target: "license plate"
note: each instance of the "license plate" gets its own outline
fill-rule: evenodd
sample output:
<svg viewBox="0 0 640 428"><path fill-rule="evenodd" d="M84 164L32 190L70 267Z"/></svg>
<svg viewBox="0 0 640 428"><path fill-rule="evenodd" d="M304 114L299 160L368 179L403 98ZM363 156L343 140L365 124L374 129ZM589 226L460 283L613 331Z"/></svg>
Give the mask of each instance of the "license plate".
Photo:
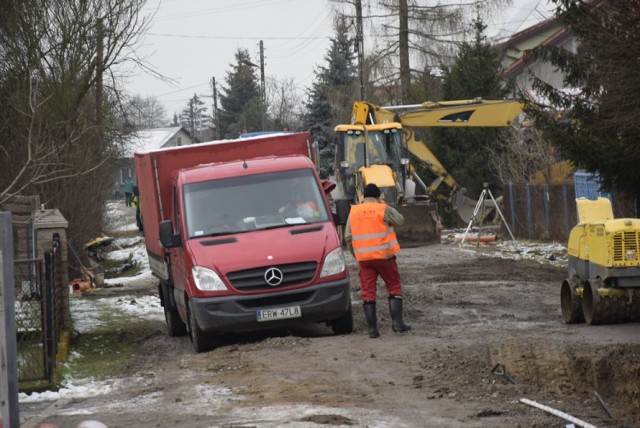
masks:
<svg viewBox="0 0 640 428"><path fill-rule="evenodd" d="M301 317L301 311L299 306L290 306L292 307L287 307L272 309L265 309L257 311L257 322L276 320L294 318Z"/></svg>

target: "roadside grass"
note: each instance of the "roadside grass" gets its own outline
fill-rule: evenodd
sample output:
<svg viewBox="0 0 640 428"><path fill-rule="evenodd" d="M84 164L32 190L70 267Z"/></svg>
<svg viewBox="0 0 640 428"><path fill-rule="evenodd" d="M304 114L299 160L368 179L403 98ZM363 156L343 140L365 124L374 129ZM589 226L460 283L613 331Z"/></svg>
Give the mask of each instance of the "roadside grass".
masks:
<svg viewBox="0 0 640 428"><path fill-rule="evenodd" d="M132 360L143 355L146 349L140 344L151 335L163 334L164 321L143 316L100 301L106 297L114 297L106 291L112 286L105 285L103 290L99 288L83 294L81 299L88 303L90 313L85 316L81 310L73 316L84 317L73 321L75 326L68 357L64 363L59 365L57 372L58 386L65 379L77 379L90 378L96 380L102 380L128 374L135 369ZM105 249L106 257L99 261L106 279L134 277L146 270L144 264L135 259L136 250L144 240L144 236L135 226L135 211L126 210L117 205L116 211L122 211L108 219L108 236L115 238L115 242ZM95 323L88 328L77 328L81 325L87 325L88 322ZM122 297L126 300L132 296Z"/></svg>
<svg viewBox="0 0 640 428"><path fill-rule="evenodd" d="M126 375L131 369L131 359L144 353L144 349L140 345L143 338L162 330L162 322L158 320L148 319L113 308L105 307L98 318L100 322L94 330L76 335L72 345L72 356L61 370L61 375L65 377L78 378L92 378L98 380L110 378L116 375Z"/></svg>

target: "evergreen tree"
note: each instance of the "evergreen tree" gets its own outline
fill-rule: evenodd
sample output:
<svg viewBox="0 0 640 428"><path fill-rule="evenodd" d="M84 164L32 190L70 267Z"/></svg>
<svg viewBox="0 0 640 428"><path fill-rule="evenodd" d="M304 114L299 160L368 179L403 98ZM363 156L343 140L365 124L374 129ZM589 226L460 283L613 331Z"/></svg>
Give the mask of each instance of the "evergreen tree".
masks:
<svg viewBox="0 0 640 428"><path fill-rule="evenodd" d="M206 113L207 109L204 103L196 93L187 103L187 105L183 110L180 117L181 124L188 130L192 137L197 137L198 132L201 131L210 120Z"/></svg>
<svg viewBox="0 0 640 428"><path fill-rule="evenodd" d="M327 92L327 85L318 76L316 80L313 84L309 94L309 101L306 105L306 112L303 118L303 127L311 132L313 140L318 142L320 151L320 174L322 178L331 175L334 152L328 142L330 141L332 129L332 111Z"/></svg>
<svg viewBox="0 0 640 428"><path fill-rule="evenodd" d="M303 119L304 127L310 130L314 141L318 141L320 150L320 175L326 177L332 173L334 160L334 146L330 144L332 132L335 125L348 122L355 94L355 81L356 71L354 65L353 40L349 35L345 17L341 17L336 20L335 26L335 37L331 39L331 44L325 56L326 67L318 67L314 83L308 93L308 100L306 104L306 113Z"/></svg>
<svg viewBox="0 0 640 428"><path fill-rule="evenodd" d="M255 68L251 64L250 56L246 49L238 49L235 54L236 64L231 65L232 69L226 73L226 87L221 88L223 92L220 96L221 108L219 112L220 135L224 138L235 138L242 133L263 130L263 112L266 111L261 98L258 80L256 75Z"/></svg>
<svg viewBox="0 0 640 428"><path fill-rule="evenodd" d="M458 183L467 189L469 197L477 197L480 193L484 182L489 182L494 192L499 186L499 181L496 174L488 169L490 148L496 148L503 129L491 128L439 128L433 130L433 139L432 150ZM486 27L479 17L474 22L475 36L472 43L463 42L452 67L444 67L443 97L447 100L471 99L476 97L489 98L503 98L507 92L501 85L500 78L501 65L498 52L491 47L484 34Z"/></svg>
<svg viewBox="0 0 640 428"><path fill-rule="evenodd" d="M603 187L607 190L615 189L625 193L628 198L640 198L640 167L640 145L638 97L640 78L638 71L640 52L640 9L638 1L608 1L580 2L564 0L557 0L557 17L575 36L580 43L575 53L558 47L543 46L526 53L538 58L549 61L564 73L566 87L573 90L556 89L538 79L534 79L534 88L550 101L550 105L562 112L568 112L567 120L558 122L556 116L532 109L529 113L535 116L537 126L544 126L548 136L564 156L590 172L598 172L603 180Z"/></svg>
<svg viewBox="0 0 640 428"><path fill-rule="evenodd" d="M442 99L442 78L434 73L429 67L426 67L424 71L415 77L409 89L407 104L416 104L428 101Z"/></svg>

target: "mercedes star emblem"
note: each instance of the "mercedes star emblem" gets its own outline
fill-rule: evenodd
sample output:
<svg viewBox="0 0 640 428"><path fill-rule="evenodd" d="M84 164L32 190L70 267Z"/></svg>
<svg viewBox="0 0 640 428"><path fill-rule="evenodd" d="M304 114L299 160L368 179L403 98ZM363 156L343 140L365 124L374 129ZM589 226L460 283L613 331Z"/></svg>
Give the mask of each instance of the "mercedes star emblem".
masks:
<svg viewBox="0 0 640 428"><path fill-rule="evenodd" d="M273 267L272 267L268 269L267 269L264 275L264 278L267 283L271 286L276 286L282 283L283 279L283 274L281 270L277 268Z"/></svg>

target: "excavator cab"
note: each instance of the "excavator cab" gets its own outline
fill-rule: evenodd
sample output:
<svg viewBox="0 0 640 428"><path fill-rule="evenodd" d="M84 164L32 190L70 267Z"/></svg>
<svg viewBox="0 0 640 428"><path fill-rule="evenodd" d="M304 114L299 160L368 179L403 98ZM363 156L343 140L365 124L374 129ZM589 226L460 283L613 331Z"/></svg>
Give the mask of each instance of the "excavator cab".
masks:
<svg viewBox="0 0 640 428"><path fill-rule="evenodd" d="M367 126L350 126L339 126L346 129L337 129L335 141L336 147L336 179L341 186L344 197L358 203L362 202L362 192L366 184L373 182L380 187L384 199L389 203L394 204L401 201L404 194L403 183L406 176L406 167L408 160L403 157L401 129L395 127Z"/></svg>
<svg viewBox="0 0 640 428"><path fill-rule="evenodd" d="M416 203L415 182L410 179L408 151L403 143L402 126L398 123L393 122L384 124L366 125L338 125L335 129L336 158L335 167L335 177L338 185L333 195L335 203L338 223L342 225L346 223L351 205L363 202L365 185L373 182L381 189L381 197L386 203L395 207L405 216L405 226L395 229L402 245L419 245L438 240L439 234L436 204L430 202L427 196L423 196L422 204Z"/></svg>

